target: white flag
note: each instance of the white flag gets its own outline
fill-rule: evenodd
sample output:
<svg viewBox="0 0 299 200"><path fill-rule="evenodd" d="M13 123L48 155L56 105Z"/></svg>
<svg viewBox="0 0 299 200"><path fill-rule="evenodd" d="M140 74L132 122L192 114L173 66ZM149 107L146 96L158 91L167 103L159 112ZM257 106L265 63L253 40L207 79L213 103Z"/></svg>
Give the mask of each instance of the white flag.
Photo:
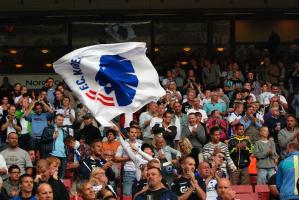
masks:
<svg viewBox="0 0 299 200"><path fill-rule="evenodd" d="M89 109L95 118L103 125L117 116L122 113L134 113L148 103L152 101L156 101L165 94L165 90L160 86L158 75L155 69L145 54L146 48L145 43L132 42L128 43L107 44L90 46L78 49L62 57L53 64L55 70L64 80L70 88Z"/></svg>

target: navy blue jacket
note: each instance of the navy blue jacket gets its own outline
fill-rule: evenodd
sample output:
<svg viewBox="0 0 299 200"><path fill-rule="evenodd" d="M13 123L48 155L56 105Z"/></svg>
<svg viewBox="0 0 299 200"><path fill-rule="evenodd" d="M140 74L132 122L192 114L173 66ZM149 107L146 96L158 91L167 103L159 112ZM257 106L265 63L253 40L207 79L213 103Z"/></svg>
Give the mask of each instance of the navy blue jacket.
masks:
<svg viewBox="0 0 299 200"><path fill-rule="evenodd" d="M178 199L177 195L169 190L165 189L164 188L163 194L161 198L161 200L178 200ZM147 200L147 196L145 191L144 193L139 194L135 199L136 200Z"/></svg>
<svg viewBox="0 0 299 200"><path fill-rule="evenodd" d="M41 149L41 157L44 158L48 157L53 150L54 149L55 141L53 138L54 130L55 132L55 128L52 124L51 126L44 128L41 138L41 144L42 142ZM65 139L68 135L68 133L62 129L63 135L63 139ZM65 152L67 155L67 149L65 145Z"/></svg>
<svg viewBox="0 0 299 200"><path fill-rule="evenodd" d="M82 179L89 179L92 169L98 167L102 167L106 162L107 161L103 159L97 160L92 157L92 156L87 159L80 161L79 171ZM115 174L111 168L108 168L106 171L105 175L106 175L109 181L114 181L115 179Z"/></svg>

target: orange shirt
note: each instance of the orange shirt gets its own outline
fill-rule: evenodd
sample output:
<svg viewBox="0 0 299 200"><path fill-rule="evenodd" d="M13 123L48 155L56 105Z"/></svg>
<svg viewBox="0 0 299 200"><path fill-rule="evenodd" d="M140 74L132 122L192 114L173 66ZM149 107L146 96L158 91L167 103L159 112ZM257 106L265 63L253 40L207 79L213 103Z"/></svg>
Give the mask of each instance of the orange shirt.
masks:
<svg viewBox="0 0 299 200"><path fill-rule="evenodd" d="M116 140L112 141L114 142L107 142L109 141L103 142L103 151L110 150L112 150L115 154L117 150L117 149L120 144L120 142Z"/></svg>

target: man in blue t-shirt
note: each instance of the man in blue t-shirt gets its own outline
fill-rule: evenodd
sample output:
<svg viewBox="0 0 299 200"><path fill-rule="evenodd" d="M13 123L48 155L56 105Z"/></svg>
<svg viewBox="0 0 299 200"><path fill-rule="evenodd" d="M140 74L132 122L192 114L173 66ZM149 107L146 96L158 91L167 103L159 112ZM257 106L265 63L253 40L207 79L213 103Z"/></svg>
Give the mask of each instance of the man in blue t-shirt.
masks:
<svg viewBox="0 0 299 200"><path fill-rule="evenodd" d="M29 109L25 112L25 116L27 120L31 122L32 126L31 137L31 147L34 149L38 149L38 145L40 141L44 128L48 126L48 121L50 121L52 119L53 111L44 101L40 101L38 102L34 100L33 100ZM32 110L34 107L34 112L32 112ZM43 112L44 109L47 112Z"/></svg>

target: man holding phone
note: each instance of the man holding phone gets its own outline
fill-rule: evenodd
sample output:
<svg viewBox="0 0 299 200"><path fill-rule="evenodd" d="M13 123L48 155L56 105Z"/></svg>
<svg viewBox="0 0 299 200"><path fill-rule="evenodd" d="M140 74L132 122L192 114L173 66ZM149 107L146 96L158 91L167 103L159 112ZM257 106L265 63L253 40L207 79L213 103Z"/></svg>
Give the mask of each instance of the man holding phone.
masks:
<svg viewBox="0 0 299 200"><path fill-rule="evenodd" d="M59 174L58 175L61 180L64 176L65 171L67 162L66 151L66 147L64 143L64 139L68 136L68 133L62 128L63 126L64 116L58 113L55 117L54 121L54 125L45 128L42 135L41 140L41 141L43 145L41 145L41 154L42 158L45 158L51 155L56 157L60 159L61 163L59 170Z"/></svg>

